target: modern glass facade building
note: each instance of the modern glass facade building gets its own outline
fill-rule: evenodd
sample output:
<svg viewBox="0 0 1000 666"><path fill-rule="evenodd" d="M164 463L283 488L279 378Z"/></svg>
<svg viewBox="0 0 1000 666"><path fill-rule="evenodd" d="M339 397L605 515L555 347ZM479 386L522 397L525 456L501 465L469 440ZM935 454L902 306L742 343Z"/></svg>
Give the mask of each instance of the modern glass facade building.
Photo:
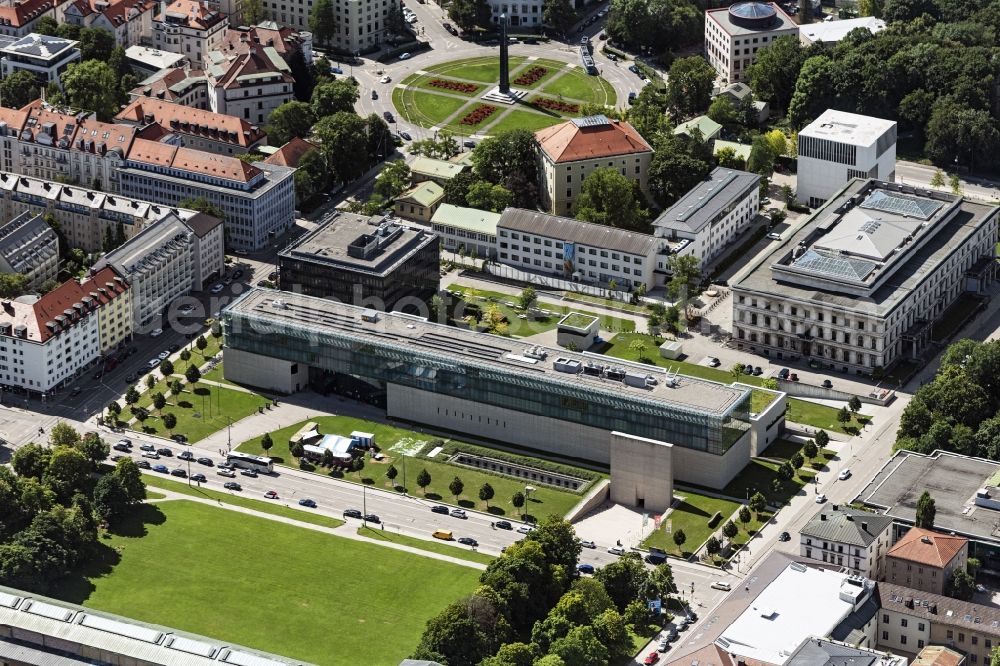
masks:
<svg viewBox="0 0 1000 666"><path fill-rule="evenodd" d="M591 451L588 436L615 431L667 442L679 448L721 458L750 437L750 390L667 373L661 368L630 363L606 357L532 346L518 341L439 324L398 313L388 314L286 292L256 290L246 293L222 312L227 378L281 389L273 383L282 372L306 377L314 383L321 374L346 375L384 389L389 413L404 411L408 418L484 436L509 436L516 443L542 449L552 445L583 458L601 460L607 452ZM565 442L553 442L524 431L543 423L563 423ZM275 368L257 360L241 365L229 363L231 357L280 359L285 365ZM418 396L422 412L412 412Z"/></svg>

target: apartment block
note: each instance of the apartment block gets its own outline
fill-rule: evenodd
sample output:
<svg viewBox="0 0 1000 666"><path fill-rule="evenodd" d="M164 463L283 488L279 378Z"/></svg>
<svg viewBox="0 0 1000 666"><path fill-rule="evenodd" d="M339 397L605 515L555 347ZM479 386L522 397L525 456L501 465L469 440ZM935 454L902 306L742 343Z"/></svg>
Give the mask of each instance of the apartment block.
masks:
<svg viewBox="0 0 1000 666"><path fill-rule="evenodd" d="M967 565L969 541L965 537L912 527L898 540L887 553L886 563L885 580L890 583L901 585L920 591L938 594L944 594L955 571L965 571Z"/></svg>
<svg viewBox="0 0 1000 666"><path fill-rule="evenodd" d="M28 278L30 287L37 288L47 281L56 279L59 267L59 240L54 230L38 215L25 211L0 226L0 273L16 273L24 275Z"/></svg>
<svg viewBox="0 0 1000 666"><path fill-rule="evenodd" d="M785 35L798 38L799 27L789 15L785 13L777 3L750 1L716 9L710 9L705 12L705 46L707 58L722 79L729 83L746 80L747 70L755 61L758 50L767 46Z"/></svg>

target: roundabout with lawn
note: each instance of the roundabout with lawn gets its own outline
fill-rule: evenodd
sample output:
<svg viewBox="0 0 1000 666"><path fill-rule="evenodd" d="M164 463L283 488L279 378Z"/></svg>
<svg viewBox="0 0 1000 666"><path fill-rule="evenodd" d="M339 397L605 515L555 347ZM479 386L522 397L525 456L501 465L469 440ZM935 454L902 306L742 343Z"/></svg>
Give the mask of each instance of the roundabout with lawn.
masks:
<svg viewBox="0 0 1000 666"><path fill-rule="evenodd" d="M435 130L446 130L458 135L486 135L513 128L523 128L533 131L579 116L586 105L615 106L617 99L613 87L601 77L589 75L579 64L534 57L515 56L509 59L509 77L511 90L520 96L516 101L499 99L495 95L500 74L500 56L485 56L437 64L416 72L405 78L393 89L392 102L400 116L411 123Z"/></svg>

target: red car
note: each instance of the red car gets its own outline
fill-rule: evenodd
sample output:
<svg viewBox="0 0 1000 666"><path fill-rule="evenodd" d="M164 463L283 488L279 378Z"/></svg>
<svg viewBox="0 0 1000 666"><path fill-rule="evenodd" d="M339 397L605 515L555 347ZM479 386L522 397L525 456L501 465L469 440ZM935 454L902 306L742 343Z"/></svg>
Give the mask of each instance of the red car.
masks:
<svg viewBox="0 0 1000 666"><path fill-rule="evenodd" d="M278 495L276 491L272 490L270 490L265 493L265 498L270 499L278 499Z"/></svg>
<svg viewBox="0 0 1000 666"><path fill-rule="evenodd" d="M648 654L644 659L643 663L648 666L656 663L659 659L659 654L654 651Z"/></svg>

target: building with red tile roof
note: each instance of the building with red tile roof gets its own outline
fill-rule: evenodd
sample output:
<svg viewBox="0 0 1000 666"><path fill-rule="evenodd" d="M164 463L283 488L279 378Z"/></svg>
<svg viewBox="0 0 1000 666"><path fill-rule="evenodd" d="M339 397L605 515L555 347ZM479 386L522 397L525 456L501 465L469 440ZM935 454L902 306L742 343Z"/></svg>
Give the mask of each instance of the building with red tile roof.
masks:
<svg viewBox="0 0 1000 666"><path fill-rule="evenodd" d="M218 48L229 25L228 17L220 11L217 4L202 0L172 0L165 8L163 12L155 17L152 22L153 46L158 49L184 54L190 61L191 67L202 68L205 56L211 51Z"/></svg>
<svg viewBox="0 0 1000 666"><path fill-rule="evenodd" d="M266 158L265 163L288 167L297 168L300 161L305 154L317 148L317 146L298 137L293 137L292 139Z"/></svg>
<svg viewBox="0 0 1000 666"><path fill-rule="evenodd" d="M295 82L288 64L273 47L254 45L242 53L229 54L213 51L207 57L206 69L209 79L209 108L215 112L225 114L261 125L268 120L271 112L279 106L294 99L293 88Z"/></svg>
<svg viewBox="0 0 1000 666"><path fill-rule="evenodd" d="M289 65L294 54L301 53L306 63L312 63L312 37L310 32L299 32L290 27L280 25L272 21L266 21L254 26L231 27L226 31L218 50L225 55L243 54L249 51L252 46L272 47Z"/></svg>
<svg viewBox="0 0 1000 666"><path fill-rule="evenodd" d="M41 296L26 296L10 301L0 301L0 345L12 347L11 361L0 361L0 385L43 394L72 380L92 365L103 355L132 336L131 291L128 283L109 267L84 280L70 280Z"/></svg>
<svg viewBox="0 0 1000 666"><path fill-rule="evenodd" d="M65 9L64 22L85 27L102 28L114 34L116 45L126 48L152 38L152 21L157 3L152 0L73 0Z"/></svg>
<svg viewBox="0 0 1000 666"><path fill-rule="evenodd" d="M207 76L203 71L186 67L177 67L160 71L144 80L135 88L129 92L131 102L144 97L201 109L208 109Z"/></svg>
<svg viewBox="0 0 1000 666"><path fill-rule="evenodd" d="M35 24L42 16L51 16L56 19L57 9L69 0L22 0L18 2L9 2L0 7L0 35L20 38L32 33Z"/></svg>
<svg viewBox="0 0 1000 666"><path fill-rule="evenodd" d="M888 551L886 557L885 580L890 583L936 594L944 594L948 584L956 570L965 570L968 558L968 539L955 535L936 532L912 526Z"/></svg>
<svg viewBox="0 0 1000 666"><path fill-rule="evenodd" d="M582 191L582 181L596 168L612 168L628 178L637 181L643 191L647 191L647 172L654 151L629 123L598 115L575 119L537 131L534 136L538 147L540 188L543 204L551 212L558 215L571 214L575 197Z"/></svg>
<svg viewBox="0 0 1000 666"><path fill-rule="evenodd" d="M224 155L233 155L247 152L256 146L266 144L266 135L261 126L233 116L171 103L167 101L144 96L137 97L116 116L116 120L139 127L139 136L143 138L159 138L163 136L163 130L176 135L183 146Z"/></svg>

